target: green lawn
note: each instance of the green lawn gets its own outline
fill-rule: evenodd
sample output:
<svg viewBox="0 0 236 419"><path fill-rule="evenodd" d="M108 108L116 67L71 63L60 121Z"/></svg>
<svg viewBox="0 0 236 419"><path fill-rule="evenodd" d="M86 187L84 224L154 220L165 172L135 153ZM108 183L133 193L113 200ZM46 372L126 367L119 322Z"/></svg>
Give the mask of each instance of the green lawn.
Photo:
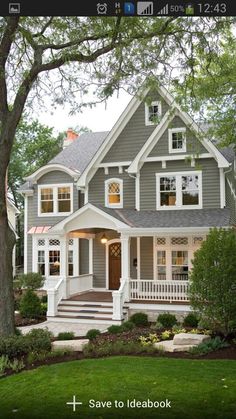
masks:
<svg viewBox="0 0 236 419"><path fill-rule="evenodd" d="M141 357L121 357L105 358L107 359L91 359L47 366L1 379L0 384L0 415L2 419L14 418L29 419L42 418L46 419L77 418L83 419L96 417L101 419L110 418L177 418L185 419L192 418L197 419L218 418L227 419L236 417L236 361L218 360L193 360ZM114 408L115 400L122 401L126 404L127 399L134 400L146 400L159 401L168 399L171 403L171 408L141 409ZM88 406L90 399L112 402L112 408L94 408ZM66 405L67 400L71 402L74 394L78 402L82 401L83 405L78 407L76 412L72 412L72 407Z"/></svg>

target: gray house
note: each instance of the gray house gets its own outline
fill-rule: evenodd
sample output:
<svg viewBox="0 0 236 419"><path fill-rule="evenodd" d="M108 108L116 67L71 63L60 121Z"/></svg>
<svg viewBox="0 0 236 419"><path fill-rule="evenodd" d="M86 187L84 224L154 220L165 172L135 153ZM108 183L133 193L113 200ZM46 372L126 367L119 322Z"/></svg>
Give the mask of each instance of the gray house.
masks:
<svg viewBox="0 0 236 419"><path fill-rule="evenodd" d="M110 132L86 133L76 138L72 135L66 143L67 147L46 165L27 178L21 190L25 197L25 272L41 272L46 278L45 285L48 295L48 317L57 320L92 323L101 321L109 323L120 322L132 311L146 311L151 317L162 311L185 312L190 310L187 293L192 260L195 251L200 247L211 227L230 227L235 221L234 155L231 149L219 150L204 134L200 128L175 102L173 98L162 86L155 93L147 90L143 93L143 100L138 97L133 98Z"/></svg>

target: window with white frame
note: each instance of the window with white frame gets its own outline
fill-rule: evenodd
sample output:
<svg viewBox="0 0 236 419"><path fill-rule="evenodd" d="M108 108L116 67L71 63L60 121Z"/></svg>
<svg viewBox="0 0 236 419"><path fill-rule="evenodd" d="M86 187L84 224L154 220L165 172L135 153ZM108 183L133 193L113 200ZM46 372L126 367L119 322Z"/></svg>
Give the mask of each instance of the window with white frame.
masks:
<svg viewBox="0 0 236 419"><path fill-rule="evenodd" d="M123 206L123 180L114 178L106 180L105 185L105 205L106 207L117 208L122 208Z"/></svg>
<svg viewBox="0 0 236 419"><path fill-rule="evenodd" d="M73 184L65 184L61 185L38 185L38 216L46 216L51 215L55 216L62 215L68 215L72 212L73 206Z"/></svg>
<svg viewBox="0 0 236 419"><path fill-rule="evenodd" d="M145 124L148 125L155 125L159 123L161 115L161 102L159 101L154 101L150 103L152 104L145 104Z"/></svg>
<svg viewBox="0 0 236 419"><path fill-rule="evenodd" d="M172 280L188 280L188 251L186 250L174 250L171 252L172 266Z"/></svg>
<svg viewBox="0 0 236 419"><path fill-rule="evenodd" d="M166 278L166 251L164 250L158 250L157 253L157 279L160 280L165 280Z"/></svg>
<svg viewBox="0 0 236 419"><path fill-rule="evenodd" d="M186 208L193 209L202 207L202 175L201 171L196 171L194 172L168 173L156 174L157 196L157 209L172 209L177 208L181 209Z"/></svg>
<svg viewBox="0 0 236 419"><path fill-rule="evenodd" d="M186 152L186 128L174 128L168 130L169 148L169 153L175 153L182 152Z"/></svg>

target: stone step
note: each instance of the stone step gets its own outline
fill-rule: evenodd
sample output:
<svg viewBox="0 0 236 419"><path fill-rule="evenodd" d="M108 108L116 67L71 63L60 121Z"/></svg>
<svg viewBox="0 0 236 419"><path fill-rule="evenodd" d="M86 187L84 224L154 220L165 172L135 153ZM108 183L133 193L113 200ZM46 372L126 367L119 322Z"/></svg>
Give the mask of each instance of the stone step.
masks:
<svg viewBox="0 0 236 419"><path fill-rule="evenodd" d="M65 304L69 305L82 306L86 305L87 306L97 306L108 307L112 308L113 307L112 302L100 302L84 301L78 300L80 301L69 299L71 300L66 299L62 299L60 302L60 304Z"/></svg>
<svg viewBox="0 0 236 419"><path fill-rule="evenodd" d="M113 308L112 307L102 306L94 306L86 305L82 306L63 304L59 304L58 306L58 310L69 311L81 312L81 311L100 312L106 312L111 313L113 312Z"/></svg>
<svg viewBox="0 0 236 419"><path fill-rule="evenodd" d="M56 315L58 316L50 317L48 315L48 320L51 322L58 322L79 324L91 324L91 329L96 327L96 325L104 325L108 327L109 326L114 324L118 325L122 324L122 321L113 320L112 318L101 318L103 319L96 318L96 319L89 317L88 318L79 316L75 317L70 316Z"/></svg>
<svg viewBox="0 0 236 419"><path fill-rule="evenodd" d="M68 310L58 309L58 313L59 315L75 317L92 318L96 319L99 318L112 318L112 312L104 312L84 310L83 311L79 310L78 311Z"/></svg>

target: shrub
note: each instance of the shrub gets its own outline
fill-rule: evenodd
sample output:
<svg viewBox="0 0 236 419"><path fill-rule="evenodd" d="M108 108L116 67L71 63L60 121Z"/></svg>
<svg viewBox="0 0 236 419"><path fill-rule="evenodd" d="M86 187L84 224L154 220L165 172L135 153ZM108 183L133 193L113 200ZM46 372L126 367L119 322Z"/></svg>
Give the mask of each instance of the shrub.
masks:
<svg viewBox="0 0 236 419"><path fill-rule="evenodd" d="M108 329L107 329L109 333L113 334L117 334L122 332L123 331L122 329L122 325L110 325L112 326L108 327Z"/></svg>
<svg viewBox="0 0 236 419"><path fill-rule="evenodd" d="M88 331L86 335L86 338L90 340L94 340L95 338L101 334L100 330L96 329L92 329L88 330Z"/></svg>
<svg viewBox="0 0 236 419"><path fill-rule="evenodd" d="M137 326L147 326L148 324L148 318L147 314L146 314L142 312L137 312L139 313L135 313L130 317L130 321L136 325Z"/></svg>
<svg viewBox="0 0 236 419"><path fill-rule="evenodd" d="M151 325L151 329L153 330L157 330L158 331L162 329L163 329L163 325L159 322L155 322L157 323Z"/></svg>
<svg viewBox="0 0 236 419"><path fill-rule="evenodd" d="M229 346L230 345L223 340L222 340L218 337L216 337L207 342L204 342L195 347L191 348L189 351L190 354L195 355L204 355L211 352L215 351L219 349L224 348Z"/></svg>
<svg viewBox="0 0 236 419"><path fill-rule="evenodd" d="M75 335L74 332L60 332L57 337L57 340L70 340L74 339Z"/></svg>
<svg viewBox="0 0 236 419"><path fill-rule="evenodd" d="M123 331L127 331L131 330L135 327L134 323L130 321L128 321L124 322L121 326L123 327L121 327Z"/></svg>
<svg viewBox="0 0 236 419"><path fill-rule="evenodd" d="M161 323L164 328L171 328L175 325L177 324L177 320L175 316L175 315L168 313L163 313L158 316L157 321Z"/></svg>
<svg viewBox="0 0 236 419"><path fill-rule="evenodd" d="M179 325L174 325L172 328L172 332L173 334L186 333L186 329Z"/></svg>
<svg viewBox="0 0 236 419"><path fill-rule="evenodd" d="M44 351L50 351L51 349L51 342L52 334L46 329L32 329L26 336L25 334L25 338L31 351L39 351L37 352Z"/></svg>
<svg viewBox="0 0 236 419"><path fill-rule="evenodd" d="M41 303L39 297L30 289L28 289L24 295L22 297L20 303L20 313L23 317L30 318L39 318L41 315Z"/></svg>
<svg viewBox="0 0 236 419"><path fill-rule="evenodd" d="M0 377L4 375L5 375L6 370L9 368L9 360L8 356L3 355L1 356L0 357Z"/></svg>
<svg viewBox="0 0 236 419"><path fill-rule="evenodd" d="M47 295L43 295L41 298L41 303L46 304L47 304L48 300Z"/></svg>
<svg viewBox="0 0 236 419"><path fill-rule="evenodd" d="M44 279L42 275L38 273L33 272L31 273L23 274L18 277L19 282L21 287L24 288L26 288L32 290L36 290L42 287L44 283Z"/></svg>
<svg viewBox="0 0 236 419"><path fill-rule="evenodd" d="M236 254L236 235L233 229L229 230L213 228L210 232L199 250L194 253L193 266L190 277L190 281L189 294L191 306L199 313L201 318L207 319L212 329L217 332L221 332L226 336L230 331L230 322L236 318L236 300L235 296L236 278L236 258L231 256Z"/></svg>
<svg viewBox="0 0 236 419"><path fill-rule="evenodd" d="M41 303L41 314L42 316L46 316L47 312L47 303L42 303L41 301L40 305Z"/></svg>
<svg viewBox="0 0 236 419"><path fill-rule="evenodd" d="M198 322L199 322L198 318L194 313L190 313L184 318L183 325L185 327L192 327L194 328L198 326Z"/></svg>
<svg viewBox="0 0 236 419"><path fill-rule="evenodd" d="M168 340L170 337L172 333L171 331L166 330L162 332L161 335L161 339L164 340Z"/></svg>
<svg viewBox="0 0 236 419"><path fill-rule="evenodd" d="M155 343L159 342L160 339L159 339L155 333L153 334L151 333L147 336L140 336L139 339L140 342L143 346L152 345Z"/></svg>
<svg viewBox="0 0 236 419"><path fill-rule="evenodd" d="M0 355L6 355L10 358L19 357L20 355L24 355L32 351L51 351L51 334L47 330L39 329L32 329L27 335L23 336L16 336L4 337L0 338Z"/></svg>

